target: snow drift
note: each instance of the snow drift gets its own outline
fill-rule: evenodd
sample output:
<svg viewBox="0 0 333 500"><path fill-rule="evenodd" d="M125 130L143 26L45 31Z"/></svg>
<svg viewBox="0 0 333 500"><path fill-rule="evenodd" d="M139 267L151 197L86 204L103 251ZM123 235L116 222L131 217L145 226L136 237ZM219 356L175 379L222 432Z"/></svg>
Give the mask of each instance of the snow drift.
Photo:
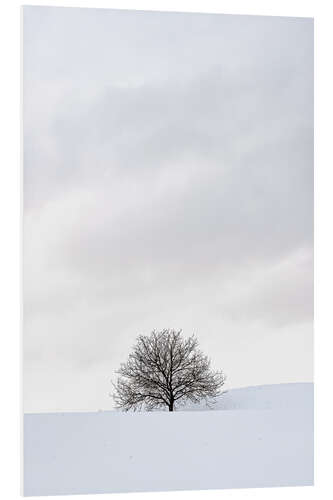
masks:
<svg viewBox="0 0 333 500"><path fill-rule="evenodd" d="M227 392L217 403L215 410L208 410L200 405L177 412L125 413L117 412L35 414L26 414L24 418L24 495L50 495L142 491L283 486L313 485L313 384L282 384L280 385L251 387Z"/></svg>

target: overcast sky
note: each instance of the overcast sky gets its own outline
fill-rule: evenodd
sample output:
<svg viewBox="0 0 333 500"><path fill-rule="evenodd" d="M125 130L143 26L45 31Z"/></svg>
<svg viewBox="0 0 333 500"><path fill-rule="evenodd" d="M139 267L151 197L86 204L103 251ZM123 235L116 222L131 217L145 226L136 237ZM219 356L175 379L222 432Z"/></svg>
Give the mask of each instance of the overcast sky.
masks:
<svg viewBox="0 0 333 500"><path fill-rule="evenodd" d="M313 262L313 21L308 19L35 7L24 7L24 408L25 412L112 409L110 380L121 361L125 361L137 335L166 327L182 328L185 335L196 334L205 353L210 356L214 367L225 369L230 387L312 380Z"/></svg>

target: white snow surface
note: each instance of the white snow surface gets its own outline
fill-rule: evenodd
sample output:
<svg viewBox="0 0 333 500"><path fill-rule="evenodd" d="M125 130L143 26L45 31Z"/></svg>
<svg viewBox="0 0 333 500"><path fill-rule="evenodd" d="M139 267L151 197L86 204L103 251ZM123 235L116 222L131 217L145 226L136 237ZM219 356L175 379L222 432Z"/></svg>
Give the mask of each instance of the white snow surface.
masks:
<svg viewBox="0 0 333 500"><path fill-rule="evenodd" d="M289 409L307 406L309 397L313 398L313 384L303 383L289 384L263 385L230 390L224 392L222 396L216 399L216 403L210 406L212 410L220 410L255 409L259 410L268 409ZM179 408L179 410L186 411L206 411L210 409L205 403L195 404L188 403L185 408Z"/></svg>
<svg viewBox="0 0 333 500"><path fill-rule="evenodd" d="M219 399L212 411L201 405L187 406L184 411L123 413L118 411L89 413L24 414L24 492L25 496L146 491L209 489L313 485L313 383L298 383L251 387L229 391Z"/></svg>

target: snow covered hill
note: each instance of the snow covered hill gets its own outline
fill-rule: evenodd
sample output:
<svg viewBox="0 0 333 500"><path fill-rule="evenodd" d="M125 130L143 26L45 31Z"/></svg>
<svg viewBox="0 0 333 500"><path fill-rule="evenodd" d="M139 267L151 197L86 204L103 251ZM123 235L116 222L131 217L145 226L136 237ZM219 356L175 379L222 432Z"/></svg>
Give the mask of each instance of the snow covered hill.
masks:
<svg viewBox="0 0 333 500"><path fill-rule="evenodd" d="M248 387L226 391L221 397L217 398L216 403L212 408L214 410L259 409L288 409L313 406L313 384L309 383L291 383L289 384L283 384L267 385ZM185 407L178 409L186 411L206 411L210 409L203 403L199 404L192 404L188 403Z"/></svg>
<svg viewBox="0 0 333 500"><path fill-rule="evenodd" d="M313 384L283 384L278 385L252 387L229 391L218 402L214 410L202 411L201 405L178 412L125 413L117 412L35 414L26 414L24 418L24 495L42 495L171 490L309 485L313 484Z"/></svg>

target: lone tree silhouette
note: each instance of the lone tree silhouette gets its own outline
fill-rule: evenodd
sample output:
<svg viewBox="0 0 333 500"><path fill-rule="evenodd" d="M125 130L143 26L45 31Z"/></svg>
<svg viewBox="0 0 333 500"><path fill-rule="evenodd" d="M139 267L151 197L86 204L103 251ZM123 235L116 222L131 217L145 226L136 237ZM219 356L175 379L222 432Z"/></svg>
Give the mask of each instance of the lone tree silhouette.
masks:
<svg viewBox="0 0 333 500"><path fill-rule="evenodd" d="M188 401L196 403L204 399L207 404L214 403L214 398L220 394L220 390L224 383L225 377L222 371L212 371L210 367L210 359L198 349L198 342L195 336L183 338L180 331L166 329L160 332L154 331L148 336L140 335L126 363L121 364L120 369L116 372L119 376L115 384L113 398L117 407L125 411L145 409L149 411L161 407L167 406L170 411L174 411L176 403L180 405Z"/></svg>

